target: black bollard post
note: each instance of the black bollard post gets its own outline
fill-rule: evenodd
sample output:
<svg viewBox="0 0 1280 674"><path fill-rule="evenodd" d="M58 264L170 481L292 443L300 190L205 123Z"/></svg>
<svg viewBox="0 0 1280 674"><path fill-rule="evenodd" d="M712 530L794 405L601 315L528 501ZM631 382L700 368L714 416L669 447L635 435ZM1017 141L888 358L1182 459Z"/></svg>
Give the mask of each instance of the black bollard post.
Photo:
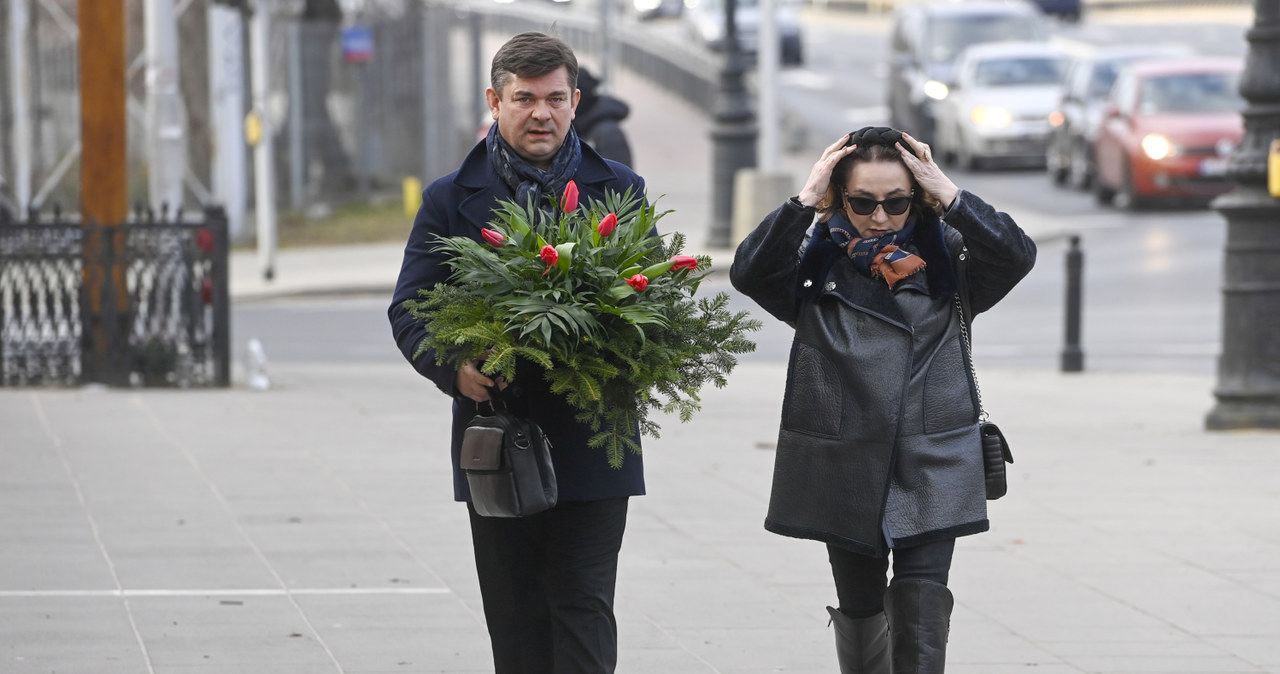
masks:
<svg viewBox="0 0 1280 674"><path fill-rule="evenodd" d="M1063 372L1080 372L1084 370L1084 357L1081 345L1083 252L1079 248L1080 236L1071 236L1070 247L1066 255L1066 298L1065 343L1061 358L1061 368Z"/></svg>

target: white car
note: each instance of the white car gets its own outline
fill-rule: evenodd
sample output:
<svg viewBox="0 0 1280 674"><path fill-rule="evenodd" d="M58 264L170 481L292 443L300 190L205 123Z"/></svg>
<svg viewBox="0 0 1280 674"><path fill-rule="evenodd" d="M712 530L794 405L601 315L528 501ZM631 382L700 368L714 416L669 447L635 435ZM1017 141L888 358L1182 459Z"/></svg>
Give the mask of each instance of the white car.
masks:
<svg viewBox="0 0 1280 674"><path fill-rule="evenodd" d="M1064 74L1069 60L1062 48L1043 42L1002 42L975 45L966 49L957 62L955 80L937 110L937 130L933 151L947 161L957 161L965 170L994 159L1024 161L1043 166L1051 129L1050 116L1057 108Z"/></svg>

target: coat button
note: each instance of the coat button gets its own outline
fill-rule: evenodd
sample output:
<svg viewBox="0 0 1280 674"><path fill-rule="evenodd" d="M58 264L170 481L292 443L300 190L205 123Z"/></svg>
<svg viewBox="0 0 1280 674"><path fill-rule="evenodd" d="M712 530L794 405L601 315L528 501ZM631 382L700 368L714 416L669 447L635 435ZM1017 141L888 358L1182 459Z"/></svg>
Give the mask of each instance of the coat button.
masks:
<svg viewBox="0 0 1280 674"><path fill-rule="evenodd" d="M836 283L833 281L829 281L825 286L825 291L828 292L834 291L836 287Z"/></svg>
<svg viewBox="0 0 1280 674"><path fill-rule="evenodd" d="M813 285L813 281L808 279L804 281L803 286L806 288L810 287Z"/></svg>

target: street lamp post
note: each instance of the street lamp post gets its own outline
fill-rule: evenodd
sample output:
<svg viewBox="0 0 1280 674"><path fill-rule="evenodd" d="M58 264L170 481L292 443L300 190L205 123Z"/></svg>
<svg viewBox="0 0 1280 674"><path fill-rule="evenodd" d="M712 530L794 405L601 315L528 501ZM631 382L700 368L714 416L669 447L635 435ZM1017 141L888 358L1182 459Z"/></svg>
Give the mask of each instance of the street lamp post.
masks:
<svg viewBox="0 0 1280 674"><path fill-rule="evenodd" d="M1243 114L1245 131L1242 142L1229 159L1228 174L1237 185L1233 191L1218 198L1213 205L1228 221L1224 260L1222 353L1218 365L1218 379L1214 392L1217 402L1206 418L1206 428L1213 430L1252 428L1280 429L1280 200L1270 195L1267 185L1267 164L1270 141L1280 137L1280 4L1272 0L1254 0L1254 25L1247 35L1249 47L1239 89L1248 104Z"/></svg>
<svg viewBox="0 0 1280 674"><path fill-rule="evenodd" d="M732 244L732 220L735 175L739 169L753 167L756 163L756 144L758 131L753 113L749 106L748 93L744 82L745 58L738 40L735 16L736 0L725 0L724 62L720 74L711 134L713 145L713 170L710 239L707 246L714 248L729 248Z"/></svg>

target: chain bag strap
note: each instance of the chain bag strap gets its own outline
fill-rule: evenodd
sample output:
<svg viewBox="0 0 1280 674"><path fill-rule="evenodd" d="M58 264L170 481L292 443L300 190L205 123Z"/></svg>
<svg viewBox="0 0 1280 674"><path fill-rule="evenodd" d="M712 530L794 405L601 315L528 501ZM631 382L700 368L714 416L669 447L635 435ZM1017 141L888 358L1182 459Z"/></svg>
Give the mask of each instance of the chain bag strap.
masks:
<svg viewBox="0 0 1280 674"><path fill-rule="evenodd" d="M964 280L965 264L968 252L966 247L961 251L959 271L962 290L955 295L955 305L959 319L961 335L978 409L979 430L983 456L986 496L988 500L996 500L1007 493L1007 479L1005 463L1013 463L1013 458L1007 441L999 427L989 420L989 416L983 404L973 357L971 338L962 295L968 290Z"/></svg>

